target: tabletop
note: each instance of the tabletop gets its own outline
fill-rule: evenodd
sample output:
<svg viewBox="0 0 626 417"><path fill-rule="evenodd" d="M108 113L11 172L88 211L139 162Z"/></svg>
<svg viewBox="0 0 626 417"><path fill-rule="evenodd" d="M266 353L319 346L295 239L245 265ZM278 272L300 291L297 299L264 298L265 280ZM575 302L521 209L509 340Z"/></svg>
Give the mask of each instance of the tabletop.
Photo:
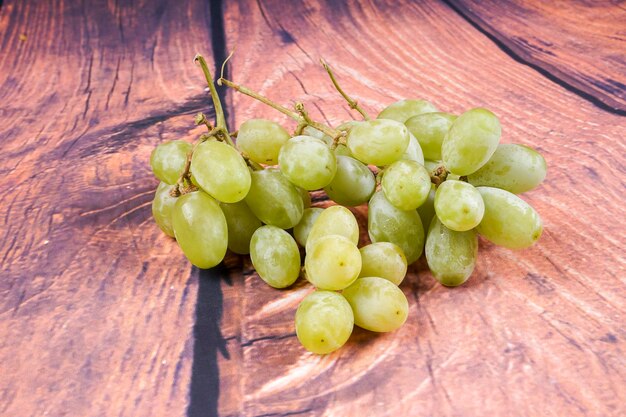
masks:
<svg viewBox="0 0 626 417"><path fill-rule="evenodd" d="M4 0L0 2L0 250L0 413L4 416L538 416L622 416L626 414L625 303L626 290L625 223L626 8L622 2L463 1L306 1L267 0L197 1L68 1ZM476 271L467 285L449 290L435 282L422 259L412 266L401 288L410 302L408 322L398 331L379 335L357 329L343 349L323 357L306 352L296 340L293 319L297 304L312 288L302 281L286 292L267 287L255 273L248 258L230 254L217 268L201 270L191 267L173 240L161 233L152 220L150 206L157 183L148 164L150 151L160 142L175 139L193 141L203 130L192 123L195 112L213 113L201 70L192 62L196 52L204 53L213 69L235 48L227 69L229 77L287 105L302 100L314 118L332 125L357 117L337 94L318 61L323 57L334 69L343 86L372 114L400 98L425 98L452 114L484 105L500 116L504 142L525 143L541 151L548 163L548 177L539 188L523 196L543 216L545 232L536 246L516 252L481 241ZM272 109L234 92L221 90L230 127L255 116L274 119L293 129L294 125ZM316 206L329 204L319 192L314 199ZM366 207L354 210L364 225Z"/></svg>

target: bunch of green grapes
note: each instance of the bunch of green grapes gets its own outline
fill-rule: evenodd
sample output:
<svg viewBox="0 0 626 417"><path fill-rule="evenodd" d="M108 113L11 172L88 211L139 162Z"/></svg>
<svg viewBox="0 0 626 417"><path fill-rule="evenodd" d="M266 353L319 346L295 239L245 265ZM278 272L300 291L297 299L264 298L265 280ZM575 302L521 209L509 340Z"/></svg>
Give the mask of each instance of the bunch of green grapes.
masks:
<svg viewBox="0 0 626 417"><path fill-rule="evenodd" d="M402 100L388 106L373 120L362 111L365 120L344 122L334 129L312 121L301 106L296 113L276 104L269 104L299 122L293 135L273 120L253 119L243 122L235 134L227 129L212 80L209 84L217 115L215 128L200 114L196 123L205 123L210 131L193 144L178 140L158 145L151 154L151 168L160 182L151 208L156 222L166 234L175 238L186 257L198 268L210 268L222 262L228 250L239 255L249 255L259 277L271 287L281 289L289 287L302 275L316 288L302 300L295 314L296 335L304 347L313 353L326 354L346 344L355 325L374 332L389 332L398 329L408 318L408 302L400 287L409 266L424 254L433 277L445 286L458 286L467 281L475 268L479 235L496 244L515 249L530 247L542 234L542 222L535 210L516 195L536 188L546 176L546 161L536 150L519 144L500 144L501 128L498 118L491 111L477 107L457 116L439 111L426 100ZM360 233L356 218L347 207L368 205L367 234L371 243L358 248ZM310 191L321 190L336 204L327 208L311 207ZM259 99L259 95L222 78L229 86ZM211 75L202 61L208 82Z"/></svg>

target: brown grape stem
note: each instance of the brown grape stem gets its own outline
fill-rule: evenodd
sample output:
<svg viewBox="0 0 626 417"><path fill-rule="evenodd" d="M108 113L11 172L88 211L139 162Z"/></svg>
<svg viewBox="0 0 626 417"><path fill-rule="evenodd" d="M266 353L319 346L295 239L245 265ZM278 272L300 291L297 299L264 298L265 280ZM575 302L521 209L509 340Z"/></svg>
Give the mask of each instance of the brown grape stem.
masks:
<svg viewBox="0 0 626 417"><path fill-rule="evenodd" d="M432 173L431 174L431 182L436 186L438 186L445 181L449 173L445 168L443 165L441 165L434 169Z"/></svg>
<svg viewBox="0 0 626 417"><path fill-rule="evenodd" d="M371 119L364 109L359 106L358 102L354 100L343 91L335 77L333 72L328 64L322 59L320 61L322 65L327 72L335 88L346 101L351 109L358 111L362 115L365 120L371 120Z"/></svg>

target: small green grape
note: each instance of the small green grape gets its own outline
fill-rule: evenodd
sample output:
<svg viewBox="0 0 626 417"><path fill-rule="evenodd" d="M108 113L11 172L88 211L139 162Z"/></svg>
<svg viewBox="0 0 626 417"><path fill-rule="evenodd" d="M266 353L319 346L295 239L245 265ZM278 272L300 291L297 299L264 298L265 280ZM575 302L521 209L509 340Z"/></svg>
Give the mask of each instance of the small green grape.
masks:
<svg viewBox="0 0 626 417"><path fill-rule="evenodd" d="M300 271L300 255L298 247L295 241L291 235L285 231L275 226L266 225L257 229L252 236L250 243L250 254L252 263L260 277L269 285L274 288L284 288L293 284L298 278Z"/></svg>
<svg viewBox="0 0 626 417"><path fill-rule="evenodd" d="M295 327L298 340L308 350L317 354L326 354L338 349L346 343L353 331L354 319L351 307L342 295L332 291L322 291L318 290L305 297L298 307L295 317Z"/></svg>
<svg viewBox="0 0 626 417"><path fill-rule="evenodd" d="M247 195L245 201L257 218L264 223L287 229L294 227L301 219L303 211L303 202L302 197L297 188L286 179L277 168L268 168L266 169L252 172L251 177L252 180L250 190Z"/></svg>
<svg viewBox="0 0 626 417"><path fill-rule="evenodd" d="M257 218L244 201L233 203L221 203L220 206L226 219L228 230L228 249L237 254L250 254L250 241L254 232L262 225L261 221Z"/></svg>
<svg viewBox="0 0 626 417"><path fill-rule="evenodd" d="M431 181L430 176L424 167L415 161L407 160L399 160L387 167L384 172L381 184L386 197L388 201L401 210L414 210L423 204L427 198L431 187Z"/></svg>
<svg viewBox="0 0 626 417"><path fill-rule="evenodd" d="M423 152L424 158L431 160L441 160L441 147L445 136L449 130L456 116L447 113L437 112L431 113L426 113L411 117L405 123L410 132L416 137Z"/></svg>
<svg viewBox="0 0 626 417"><path fill-rule="evenodd" d="M422 100L404 99L391 104L387 107L378 115L377 119L391 119L404 124L408 118L425 113L436 112L437 110L435 106L428 101Z"/></svg>
<svg viewBox="0 0 626 417"><path fill-rule="evenodd" d="M434 203L435 212L444 225L450 229L457 231L464 231L469 230L477 226L483 217L485 207L481 195L474 186L465 182L453 180L445 180L438 188L436 192Z"/></svg>
<svg viewBox="0 0 626 417"><path fill-rule="evenodd" d="M173 230L178 243L185 255L194 266L203 269L212 268L223 260L226 252L228 235L226 219L217 202L207 194L201 191L197 191L178 197L171 214Z"/></svg>
<svg viewBox="0 0 626 417"><path fill-rule="evenodd" d="M289 140L290 136L288 132L281 126L277 123L269 120L261 119L251 119L244 122L240 127L237 136L237 148L250 158L254 162L267 165L276 165L278 162L278 157L281 147Z"/></svg>
<svg viewBox="0 0 626 417"><path fill-rule="evenodd" d="M319 238L329 235L340 235L349 239L354 245L358 245L359 235L359 227L356 218L347 208L340 206L332 206L327 208L318 216L313 225L308 236L306 247L306 251L309 252L310 245Z"/></svg>
<svg viewBox="0 0 626 417"><path fill-rule="evenodd" d="M429 268L434 277L442 284L446 286L457 286L462 284L467 281L474 269L477 256L478 241L476 232L472 230L461 232L454 231L447 228L435 217L431 223L426 240L425 250L425 254Z"/></svg>
<svg viewBox="0 0 626 417"><path fill-rule="evenodd" d="M281 149L279 156L279 164L281 172L294 184L307 190L314 190L322 188L329 184L332 180L337 170L337 164L335 155L323 141L310 136L306 136L302 135L291 138Z"/></svg>
<svg viewBox="0 0 626 417"><path fill-rule="evenodd" d="M309 235L313 225L319 216L324 210L324 209L316 207L304 209L302 218L298 224L294 227L293 232L295 238L297 243L304 247L305 247Z"/></svg>
<svg viewBox="0 0 626 417"><path fill-rule="evenodd" d="M352 284L358 278L361 268L361 256L359 250L356 245L344 236L336 235L329 235L318 238L310 245L305 258L305 267L307 279L317 288L327 290L340 290Z"/></svg>
<svg viewBox="0 0 626 417"><path fill-rule="evenodd" d="M391 120L379 119L362 122L352 127L347 136L347 146L355 158L366 164L385 166L391 164L402 157L409 143L410 139L408 129L401 123Z"/></svg>
<svg viewBox="0 0 626 417"><path fill-rule="evenodd" d="M337 156L337 171L332 181L324 189L329 198L339 204L347 206L356 206L367 202L374 192L376 185L375 177L369 168L356 159L346 156Z"/></svg>
<svg viewBox="0 0 626 417"><path fill-rule="evenodd" d="M152 205L152 213L156 223L163 232L172 237L174 237L174 233L171 220L171 212L178 198L170 196L170 192L174 187L164 182L162 182L158 185Z"/></svg>
<svg viewBox="0 0 626 417"><path fill-rule="evenodd" d="M516 195L502 189L482 186L477 188L483 199L485 207L485 212L481 222L476 229L480 234L493 243L512 249L520 249L532 246L541 236L543 228L542 222L536 211L527 203Z"/></svg>
<svg viewBox="0 0 626 417"><path fill-rule="evenodd" d="M207 140L197 146L193 153L191 164L195 180L204 191L219 201L227 203L234 203L243 200L248 193L251 185L251 176L250 171L245 162L237 150L225 143L215 140Z"/></svg>
<svg viewBox="0 0 626 417"><path fill-rule="evenodd" d="M171 185L176 184L185 167L187 155L193 148L192 144L181 140L175 140L158 145L151 153L150 162L154 175L161 181Z"/></svg>
<svg viewBox="0 0 626 417"><path fill-rule="evenodd" d="M417 211L421 219L424 230L428 230L432 219L435 215L434 203L436 192L436 187L431 183L431 188L427 198L425 202L419 207L418 207Z"/></svg>
<svg viewBox="0 0 626 417"><path fill-rule="evenodd" d="M354 315L354 322L358 326L371 331L380 332L390 332L395 330L402 326L407 319L409 306L405 295L396 285L388 280L378 277L365 277L358 279L350 286L343 291L344 296L352 308Z"/></svg>
<svg viewBox="0 0 626 417"><path fill-rule="evenodd" d="M311 207L311 197L310 193L306 190L300 187L297 187L298 190L302 198L303 204L304 209Z"/></svg>
<svg viewBox="0 0 626 417"><path fill-rule="evenodd" d="M407 269L407 261L400 247L390 242L377 242L360 248L362 263L362 268L359 277L378 277L386 279L392 282L396 285L400 285L406 275Z"/></svg>
<svg viewBox="0 0 626 417"><path fill-rule="evenodd" d="M404 153L400 159L412 160L420 164L420 165L424 165L424 155L419 143L415 136L409 131L409 143Z"/></svg>

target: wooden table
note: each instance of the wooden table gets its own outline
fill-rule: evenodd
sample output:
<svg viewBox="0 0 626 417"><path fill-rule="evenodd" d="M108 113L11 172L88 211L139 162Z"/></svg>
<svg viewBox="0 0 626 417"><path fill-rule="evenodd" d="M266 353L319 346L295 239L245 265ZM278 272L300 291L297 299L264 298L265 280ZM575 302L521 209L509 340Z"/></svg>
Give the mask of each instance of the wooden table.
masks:
<svg viewBox="0 0 626 417"><path fill-rule="evenodd" d="M622 416L626 414L625 310L626 280L625 258L626 10L619 2L488 2L453 0L442 2L241 0L222 2L6 0L0 2L0 257L0 416ZM410 301L410 317L402 330L381 336L357 330L345 348L326 357L307 354L294 337L293 318L297 303L311 288L302 282L289 291L271 290L254 273L248 258L228 256L222 266L205 272L190 267L175 243L159 231L151 218L150 205L156 184L147 162L154 145L170 139L194 140L204 129L192 125L195 111L212 112L200 69L191 60L200 51L216 66L237 46L228 75L286 105L301 99L315 118L333 124L356 117L334 91L318 61L322 56L333 66L343 86L371 113L404 96L426 98L454 114L479 105L492 109L502 120L505 142L519 142L539 148L550 164L545 184L524 196L540 213L546 226L539 244L525 251L510 251L482 242L477 270L466 286L451 290L436 284L420 260L401 287ZM269 117L294 127L272 109L229 91L224 93L231 127L251 117Z"/></svg>

